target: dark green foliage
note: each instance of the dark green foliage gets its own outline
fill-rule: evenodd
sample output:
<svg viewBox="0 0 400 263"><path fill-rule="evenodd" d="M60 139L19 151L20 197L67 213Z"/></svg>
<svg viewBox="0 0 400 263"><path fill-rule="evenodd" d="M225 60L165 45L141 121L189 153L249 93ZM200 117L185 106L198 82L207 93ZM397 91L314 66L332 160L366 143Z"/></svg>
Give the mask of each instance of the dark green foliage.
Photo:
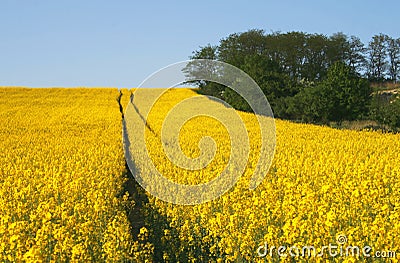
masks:
<svg viewBox="0 0 400 263"><path fill-rule="evenodd" d="M370 86L367 80L361 78L348 66L341 62L337 62L328 69L327 77L316 85L307 86L300 92L293 97L287 99L287 115L292 118L299 119L303 121L328 123L330 121L336 121L340 122L344 120L353 120L363 118L367 111L371 93Z"/></svg>
<svg viewBox="0 0 400 263"><path fill-rule="evenodd" d="M254 55L250 55L244 58L244 61L240 68L253 78L267 97L272 107L276 105L279 98L293 95L297 93L297 90L293 82L289 76L285 74L276 62L264 56L255 54ZM251 111L251 110L247 103L237 94L229 88L225 88L223 95L223 99L233 107L245 111Z"/></svg>
<svg viewBox="0 0 400 263"><path fill-rule="evenodd" d="M387 58L386 42L387 36L383 34L378 34L380 35L375 35L369 43L369 49L368 56L369 60L368 69L368 76L370 80L377 81L383 81L385 77L385 71L387 68L387 63L386 56Z"/></svg>
<svg viewBox="0 0 400 263"><path fill-rule="evenodd" d="M391 130L396 131L400 131L400 99L393 96L388 96L376 94L372 100L370 113L370 117L374 120L381 124L388 126Z"/></svg>
<svg viewBox="0 0 400 263"><path fill-rule="evenodd" d="M371 91L369 83L365 79L361 78L348 66L341 62L337 62L331 66L328 72L328 77L320 84L327 90L328 100L333 106L330 111L328 118L333 121L354 120L362 117L367 112Z"/></svg>
<svg viewBox="0 0 400 263"><path fill-rule="evenodd" d="M383 81L387 75L394 83L399 75L400 41L381 34L375 36L366 48L358 37L337 33L329 37L321 34L309 34L301 32L294 32L266 34L263 30L254 29L243 33L234 33L221 40L218 46L207 45L194 52L193 59L210 59L222 61L238 67L254 79L268 99L276 117L301 121L318 123L341 122L345 120L355 120L373 117L378 121L387 125L398 125L397 118L389 115L398 115L398 102L378 109L371 106L371 97L370 80ZM237 110L252 111L244 99L229 88L218 84L205 81L196 81L200 94L210 95L224 100ZM186 73L196 76L196 67L188 69Z"/></svg>

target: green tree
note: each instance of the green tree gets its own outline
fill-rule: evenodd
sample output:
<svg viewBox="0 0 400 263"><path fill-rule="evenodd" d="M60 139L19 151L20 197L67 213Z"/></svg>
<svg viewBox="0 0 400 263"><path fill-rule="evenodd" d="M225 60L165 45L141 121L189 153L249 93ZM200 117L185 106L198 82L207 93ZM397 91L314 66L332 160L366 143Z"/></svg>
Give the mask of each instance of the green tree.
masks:
<svg viewBox="0 0 400 263"><path fill-rule="evenodd" d="M240 68L245 62L246 57L255 55L259 55L263 54L266 50L266 43L264 34L264 30L258 30L254 29L246 32L240 33L235 33L230 35L226 38L220 40L220 44L218 48L218 56L221 61L228 63Z"/></svg>
<svg viewBox="0 0 400 263"><path fill-rule="evenodd" d="M300 80L305 58L306 44L307 35L302 32L289 32L284 34L278 33L271 34L266 36L267 42L267 52L268 56L280 66L284 72L292 78L296 80Z"/></svg>
<svg viewBox="0 0 400 263"><path fill-rule="evenodd" d="M328 41L327 58L329 65L331 65L336 62L339 61L345 62L349 60L348 59L350 54L350 43L348 39L347 35L341 32L338 32L329 37Z"/></svg>
<svg viewBox="0 0 400 263"><path fill-rule="evenodd" d="M387 46L387 50L389 61L389 74L392 81L396 83L400 70L400 38L396 39L387 36L386 40Z"/></svg>
<svg viewBox="0 0 400 263"><path fill-rule="evenodd" d="M324 80L314 85L308 86L292 98L288 100L288 115L301 120L328 123L326 122L332 121L355 120L353 119L361 118L367 114L370 101L370 95L371 91L368 81L360 77L353 71L351 67L342 62L336 62L328 69L327 76Z"/></svg>
<svg viewBox="0 0 400 263"><path fill-rule="evenodd" d="M328 47L328 39L323 35L318 34L308 35L306 42L305 61L303 66L302 75L304 78L311 81L320 80L324 78L326 74L327 68L329 65L327 57Z"/></svg>
<svg viewBox="0 0 400 263"><path fill-rule="evenodd" d="M204 58L222 61L233 65L243 70L255 80L266 95L277 117L320 122L351 120L364 117L369 103L371 91L367 80L360 75L366 73L369 79L380 80L384 79L387 67L387 53L390 59L389 43L387 36L381 34L374 37L366 48L359 38L353 36L349 37L340 32L329 36L299 32L289 32L285 33L277 32L266 34L263 30L253 29L246 32L232 34L225 38L221 39L217 46L207 45L194 52L192 58ZM251 110L246 102L235 92L222 85L205 81L197 81L200 93L219 97L238 109L245 110ZM186 73L200 78L205 71L209 73L218 75L219 70L212 67L200 68L194 62L186 67ZM399 77L393 73L398 71L398 64L391 62L391 78ZM397 61L397 51L394 47L392 54L393 62Z"/></svg>
<svg viewBox="0 0 400 263"><path fill-rule="evenodd" d="M400 131L400 97L391 97L383 96L379 94L375 94L372 100L370 112L370 118L378 122L379 124L387 126L394 131Z"/></svg>
<svg viewBox="0 0 400 263"><path fill-rule="evenodd" d="M187 83L199 87L199 93L216 97L221 98L224 91L226 87L220 84L208 81L203 80L203 75L211 76L217 73L217 69L215 69L213 64L205 65L204 64L198 65L198 63L192 62L194 63L189 63L183 71L188 77L192 78L196 78L199 80L189 82ZM213 46L209 44L193 52L190 59L201 59L218 60L218 46Z"/></svg>
<svg viewBox="0 0 400 263"><path fill-rule="evenodd" d="M347 64L352 67L353 70L359 73L362 73L366 68L367 63L366 56L367 49L365 46L358 37L354 36L351 36L349 40L349 52L347 58Z"/></svg>
<svg viewBox="0 0 400 263"><path fill-rule="evenodd" d="M369 79L376 81L380 81L384 80L385 76L385 71L387 66L386 55L387 57L386 42L387 36L383 34L378 34L380 35L375 35L369 43L368 49L369 53L368 74Z"/></svg>
<svg viewBox="0 0 400 263"><path fill-rule="evenodd" d="M196 51L192 52L192 56L190 56L190 59L209 59L214 60L218 59L217 52L218 48L217 46L213 46L210 44L207 45L203 47L200 47L200 49Z"/></svg>
<svg viewBox="0 0 400 263"><path fill-rule="evenodd" d="M267 97L272 107L276 105L278 99L282 97L294 95L297 92L294 83L287 74L284 73L276 62L263 55L253 55L245 58L244 63L241 68L256 82ZM249 111L251 110L248 104L237 94L229 88L226 88L223 94L223 99L232 106L240 110Z"/></svg>
<svg viewBox="0 0 400 263"><path fill-rule="evenodd" d="M329 90L332 97L334 108L332 108L329 115L329 119L337 121L348 120L353 120L361 117L366 114L370 100L371 89L368 81L360 77L348 66L341 62L337 62L330 67L328 71L327 78L321 83L325 88Z"/></svg>
<svg viewBox="0 0 400 263"><path fill-rule="evenodd" d="M325 123L329 122L330 113L334 107L334 100L332 100L332 91L328 89L324 86L320 84L316 85L307 86L300 92L293 97L289 97L285 99L286 114L287 118L292 119L299 120L303 122Z"/></svg>

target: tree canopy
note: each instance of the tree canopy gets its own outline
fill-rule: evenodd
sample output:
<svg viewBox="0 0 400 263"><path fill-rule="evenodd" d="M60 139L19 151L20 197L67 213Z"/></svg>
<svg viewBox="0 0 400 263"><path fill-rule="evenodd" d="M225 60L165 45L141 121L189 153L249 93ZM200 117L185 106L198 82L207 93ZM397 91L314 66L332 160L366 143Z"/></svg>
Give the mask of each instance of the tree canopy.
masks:
<svg viewBox="0 0 400 263"><path fill-rule="evenodd" d="M400 74L400 38L393 38L383 34L375 35L366 46L357 36L348 36L341 32L328 36L321 34L312 34L301 32L275 32L268 34L259 29L253 29L245 32L232 34L220 40L218 45L206 45L193 52L192 59L209 59L222 61L234 65L249 74L258 84L267 97L277 117L314 122L322 122L352 120L366 117L371 103L371 91L369 81L387 81L398 82ZM199 92L221 98L237 109L244 110L250 110L247 104L240 96L230 89L219 84L198 81Z"/></svg>

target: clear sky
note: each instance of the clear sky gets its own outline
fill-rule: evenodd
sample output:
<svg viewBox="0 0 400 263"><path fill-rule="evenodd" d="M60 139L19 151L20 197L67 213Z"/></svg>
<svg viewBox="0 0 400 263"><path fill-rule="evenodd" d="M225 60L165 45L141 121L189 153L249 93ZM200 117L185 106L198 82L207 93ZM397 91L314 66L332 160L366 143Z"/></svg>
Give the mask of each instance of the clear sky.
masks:
<svg viewBox="0 0 400 263"><path fill-rule="evenodd" d="M220 1L214 0L188 1L123 1L67 0L63 1L37 0L0 0L0 86L62 87L81 86L136 87L149 75L160 68L179 61L186 60L194 50L209 43L217 44L220 39L234 32L242 32L252 28L263 29L267 32L278 31L299 31L329 35L336 32L359 36L364 43L368 42L372 36L381 32L396 38L400 36L400 1L345 0L327 1L320 0L304 1L273 0L257 1Z"/></svg>

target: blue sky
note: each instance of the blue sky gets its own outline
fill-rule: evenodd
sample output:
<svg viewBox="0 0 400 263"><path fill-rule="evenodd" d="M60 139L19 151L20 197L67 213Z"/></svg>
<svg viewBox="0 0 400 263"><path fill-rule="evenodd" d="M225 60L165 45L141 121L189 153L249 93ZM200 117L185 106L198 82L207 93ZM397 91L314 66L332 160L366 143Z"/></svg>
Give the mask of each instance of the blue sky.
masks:
<svg viewBox="0 0 400 263"><path fill-rule="evenodd" d="M364 43L368 42L372 36L382 32L394 37L400 37L398 18L400 14L400 1L341 0L333 1L267 1L181 1L80 1L0 0L0 86L60 87L86 86L136 87L149 75L160 68L176 62L188 59L192 51L209 43L217 44L220 39L234 32L242 32L253 28L264 29L267 33L273 31L301 31L309 33L320 33L328 35L338 32L359 36Z"/></svg>

